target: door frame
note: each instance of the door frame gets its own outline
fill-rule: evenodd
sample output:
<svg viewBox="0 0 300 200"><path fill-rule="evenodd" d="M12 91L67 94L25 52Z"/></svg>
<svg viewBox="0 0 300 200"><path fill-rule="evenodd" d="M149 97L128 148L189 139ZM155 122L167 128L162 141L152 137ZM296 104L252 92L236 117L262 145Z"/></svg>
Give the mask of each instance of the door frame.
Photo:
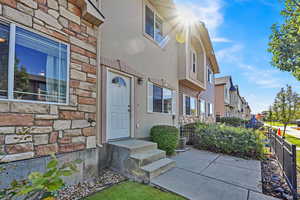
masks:
<svg viewBox="0 0 300 200"><path fill-rule="evenodd" d="M107 107L108 105L107 101L108 93L108 73L110 72L124 76L130 79L130 102L131 106L130 119L130 123L129 138L134 138L134 133L135 127L134 129L135 115L135 103L134 99L135 95L135 89L134 84L135 86L135 81L134 76L128 74L114 69L108 68L104 69L105 73L104 86L105 89L103 101L104 99L105 103L104 102L105 109L105 114L103 126L105 123L105 129L104 127L105 133L105 142L107 142L115 140L121 140L126 138L118 138L109 140L108 138L109 132L107 125L108 119L108 115L107 111L108 111Z"/></svg>

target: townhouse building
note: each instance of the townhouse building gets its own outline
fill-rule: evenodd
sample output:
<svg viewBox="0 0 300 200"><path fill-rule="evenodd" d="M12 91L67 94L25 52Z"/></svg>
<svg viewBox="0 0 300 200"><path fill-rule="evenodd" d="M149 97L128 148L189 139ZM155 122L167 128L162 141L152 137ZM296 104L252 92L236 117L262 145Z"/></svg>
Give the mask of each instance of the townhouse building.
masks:
<svg viewBox="0 0 300 200"><path fill-rule="evenodd" d="M156 149L157 145L132 139L149 139L151 128L155 125L169 125L176 126L201 120L211 122L215 121L215 99L214 74L220 73L208 32L203 23L197 22L193 27L189 27L184 42L177 39L176 21L177 9L172 0L157 1L153 0L101 0L79 0L75 1L67 0L0 0L0 150L5 154L0 157L0 162L8 166L15 165L5 178L5 183L9 183L15 178L22 179L31 171L43 171L49 159L49 155L55 153L62 162L80 158L83 162L79 166L79 172L68 179L69 184L96 177L103 167L112 167L129 176L138 171L150 176L162 168L167 171L175 162L165 158L165 153ZM133 148L139 148L140 153L148 153L152 162L156 162L157 168L150 172L138 166L128 166L128 160L134 156L127 153Z"/></svg>
<svg viewBox="0 0 300 200"><path fill-rule="evenodd" d="M216 97L215 99L216 111L216 115L218 118L223 117L235 117L243 119L248 120L251 118L251 109L248 103L245 98L240 95L240 93L238 85L234 85L231 76L226 76L224 77L216 78L215 85L215 93Z"/></svg>
<svg viewBox="0 0 300 200"><path fill-rule="evenodd" d="M191 35L189 36L190 40L184 44L180 44L179 49L180 50L179 57L180 58L178 67L179 75L179 119L180 125L192 123L199 121L208 122L215 122L214 101L215 96L214 79L214 74L219 73L219 67L215 56L210 38L207 29L203 23L199 23L195 29L190 31ZM185 58L181 56L185 54ZM185 53L182 53L184 49Z"/></svg>

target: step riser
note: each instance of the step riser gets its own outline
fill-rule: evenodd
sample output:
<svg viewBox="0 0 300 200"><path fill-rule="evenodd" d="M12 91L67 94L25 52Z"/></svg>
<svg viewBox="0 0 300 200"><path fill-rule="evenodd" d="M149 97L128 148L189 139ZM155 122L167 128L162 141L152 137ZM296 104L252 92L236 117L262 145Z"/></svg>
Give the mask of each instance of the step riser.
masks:
<svg viewBox="0 0 300 200"><path fill-rule="evenodd" d="M162 174L175 167L176 165L175 161L173 162L172 162L150 173L148 172L147 171L149 179L155 178L156 177Z"/></svg>
<svg viewBox="0 0 300 200"><path fill-rule="evenodd" d="M156 154L148 157L148 158L140 160L141 159L133 158L132 157L129 159L133 159L131 160L136 163L137 166L141 167L156 161L161 159L166 158L166 156L165 152L161 152L161 153Z"/></svg>
<svg viewBox="0 0 300 200"><path fill-rule="evenodd" d="M154 144L141 147L133 149L130 150L130 154L133 154L140 153L148 151L157 149L157 145L155 142Z"/></svg>

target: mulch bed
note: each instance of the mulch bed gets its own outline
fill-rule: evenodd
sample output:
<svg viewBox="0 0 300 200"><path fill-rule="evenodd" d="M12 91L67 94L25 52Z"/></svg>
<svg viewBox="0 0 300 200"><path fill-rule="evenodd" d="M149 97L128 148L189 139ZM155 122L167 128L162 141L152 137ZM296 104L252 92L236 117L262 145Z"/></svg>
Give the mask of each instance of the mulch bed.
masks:
<svg viewBox="0 0 300 200"><path fill-rule="evenodd" d="M263 161L262 162L262 179L263 193L270 196L285 200L291 200L293 199L289 188L282 173L282 171L279 165L279 163L275 156L274 156L270 154L266 157L268 158Z"/></svg>
<svg viewBox="0 0 300 200"><path fill-rule="evenodd" d="M108 169L104 169L100 176L90 181L86 181L82 183L80 183L76 185L71 185L66 187L59 191L58 195L57 200L78 200L83 198L92 194L100 191L115 184L119 183L127 179L123 176L115 172Z"/></svg>

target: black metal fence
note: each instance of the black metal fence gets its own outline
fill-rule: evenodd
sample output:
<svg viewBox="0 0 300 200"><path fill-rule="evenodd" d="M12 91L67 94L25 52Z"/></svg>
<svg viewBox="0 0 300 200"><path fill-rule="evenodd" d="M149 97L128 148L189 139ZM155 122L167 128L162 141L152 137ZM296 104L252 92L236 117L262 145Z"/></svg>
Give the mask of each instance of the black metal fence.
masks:
<svg viewBox="0 0 300 200"><path fill-rule="evenodd" d="M196 130L195 126L191 125L189 126L181 126L180 129L180 135L181 137L185 137L186 139L187 144L193 144L193 139L195 136L195 128Z"/></svg>
<svg viewBox="0 0 300 200"><path fill-rule="evenodd" d="M278 136L276 132L274 130L270 129L268 131L268 137L270 141L272 151L274 152L281 166L284 175L290 189L293 195L293 199L296 200L298 196L297 191L297 176L296 149L296 145L292 144L291 144L284 139L280 136Z"/></svg>

